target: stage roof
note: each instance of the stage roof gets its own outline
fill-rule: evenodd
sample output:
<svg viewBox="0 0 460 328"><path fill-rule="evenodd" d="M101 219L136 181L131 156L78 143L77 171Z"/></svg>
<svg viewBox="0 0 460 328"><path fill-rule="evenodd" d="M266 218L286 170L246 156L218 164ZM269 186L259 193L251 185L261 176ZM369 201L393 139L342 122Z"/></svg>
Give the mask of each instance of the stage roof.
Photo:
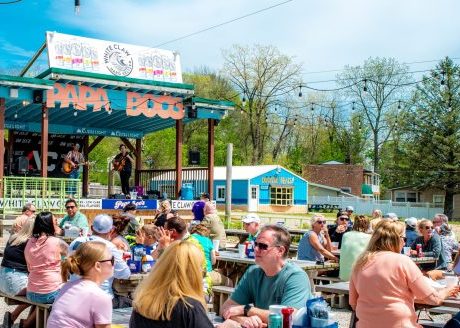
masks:
<svg viewBox="0 0 460 328"><path fill-rule="evenodd" d="M230 102L194 97L194 86L190 84L152 81L93 73L79 72L63 69L51 68L34 78L30 78L0 75L0 98L6 98L5 128L26 131L41 132L42 104L46 104L49 123L49 133L139 138L150 133L174 126L177 119L183 119L184 123L210 118L218 120L222 119L228 110L234 109L234 103Z"/></svg>

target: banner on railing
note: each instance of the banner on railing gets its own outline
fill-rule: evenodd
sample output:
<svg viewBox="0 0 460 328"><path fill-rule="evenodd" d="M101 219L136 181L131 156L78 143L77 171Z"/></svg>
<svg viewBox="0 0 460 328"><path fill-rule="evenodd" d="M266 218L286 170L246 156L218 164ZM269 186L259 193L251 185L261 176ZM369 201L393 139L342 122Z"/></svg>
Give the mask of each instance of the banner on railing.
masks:
<svg viewBox="0 0 460 328"><path fill-rule="evenodd" d="M0 198L0 208L9 208L20 209L27 203L33 203L37 208L42 209L65 209L65 201L68 199L52 199L32 198L28 199L16 198L12 198L6 199ZM102 209L102 199L81 199L77 202L80 209Z"/></svg>
<svg viewBox="0 0 460 328"><path fill-rule="evenodd" d="M172 200L171 203L171 208L174 210L190 210L192 209L194 204L200 200ZM216 205L216 202L214 201L210 201L215 205Z"/></svg>

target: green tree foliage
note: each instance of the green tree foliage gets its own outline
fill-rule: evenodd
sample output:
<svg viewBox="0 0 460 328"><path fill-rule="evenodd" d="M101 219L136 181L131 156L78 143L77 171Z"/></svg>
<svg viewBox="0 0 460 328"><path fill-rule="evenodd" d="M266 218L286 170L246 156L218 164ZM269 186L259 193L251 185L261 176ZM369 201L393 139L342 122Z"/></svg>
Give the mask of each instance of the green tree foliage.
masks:
<svg viewBox="0 0 460 328"><path fill-rule="evenodd" d="M460 93L460 67L447 57L432 71L429 77L424 78L423 82L417 86L413 96L413 104L407 112L406 124L405 128L407 141L406 153L409 160L406 178L415 186L422 188L434 187L446 191L444 213L452 218L453 210L453 196L460 193Z"/></svg>
<svg viewBox="0 0 460 328"><path fill-rule="evenodd" d="M407 66L399 63L394 58L377 58L367 59L362 67L359 66L355 67L347 66L342 74L339 75L339 85L344 88L343 93L356 104L356 109L362 112L365 122L369 129L372 142L372 155L374 171L379 173L380 157L380 150L382 146L389 138L394 127L395 117L399 115L398 100L403 99L407 91L405 88L411 80Z"/></svg>

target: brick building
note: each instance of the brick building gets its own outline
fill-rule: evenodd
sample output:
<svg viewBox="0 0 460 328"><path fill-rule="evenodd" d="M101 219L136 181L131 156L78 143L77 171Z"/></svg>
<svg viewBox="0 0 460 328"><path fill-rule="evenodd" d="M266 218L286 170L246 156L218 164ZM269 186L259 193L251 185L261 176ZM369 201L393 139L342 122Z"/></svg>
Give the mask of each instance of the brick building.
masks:
<svg viewBox="0 0 460 328"><path fill-rule="evenodd" d="M343 191L359 197L372 198L379 199L380 193L380 186L379 175L369 170L365 169L363 165L350 165L334 161L330 161L317 165L305 165L303 168L302 176L308 181L337 188Z"/></svg>

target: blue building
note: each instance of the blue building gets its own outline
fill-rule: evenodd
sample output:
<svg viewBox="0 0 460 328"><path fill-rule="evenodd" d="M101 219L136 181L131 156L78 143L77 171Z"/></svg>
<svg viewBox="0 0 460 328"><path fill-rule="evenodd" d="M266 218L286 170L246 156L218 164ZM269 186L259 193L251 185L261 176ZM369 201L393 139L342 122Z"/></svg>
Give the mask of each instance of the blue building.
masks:
<svg viewBox="0 0 460 328"><path fill-rule="evenodd" d="M308 208L308 183L305 179L282 167L277 165L262 165L258 166L232 166L232 208L246 211L265 212L306 213ZM215 199L218 205L224 206L225 202L226 174L226 167L215 167L214 172L214 191Z"/></svg>

